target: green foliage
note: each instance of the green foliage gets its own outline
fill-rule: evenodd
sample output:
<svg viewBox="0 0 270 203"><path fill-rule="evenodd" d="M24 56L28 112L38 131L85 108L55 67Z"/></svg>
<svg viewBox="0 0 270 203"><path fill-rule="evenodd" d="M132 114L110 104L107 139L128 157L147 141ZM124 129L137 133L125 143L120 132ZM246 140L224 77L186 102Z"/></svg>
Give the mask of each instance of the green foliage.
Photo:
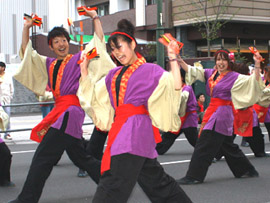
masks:
<svg viewBox="0 0 270 203"><path fill-rule="evenodd" d="M150 56L156 56L156 43L151 42L147 44L146 47L147 55Z"/></svg>

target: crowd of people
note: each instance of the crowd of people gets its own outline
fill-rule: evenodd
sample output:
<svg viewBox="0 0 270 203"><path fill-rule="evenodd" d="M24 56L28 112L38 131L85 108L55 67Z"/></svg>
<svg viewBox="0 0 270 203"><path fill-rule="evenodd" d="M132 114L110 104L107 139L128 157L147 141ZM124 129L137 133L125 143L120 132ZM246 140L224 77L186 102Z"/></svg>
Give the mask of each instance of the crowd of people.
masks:
<svg viewBox="0 0 270 203"><path fill-rule="evenodd" d="M117 27L108 40L111 56L107 53L102 26L96 11L83 8L87 17L92 18L95 32L94 37L83 50L73 55L69 53L69 33L62 27L54 27L48 34L48 46L56 54L56 58L42 56L32 49L29 31L33 24L32 19L26 19L23 28L20 55L22 61L19 69L14 78L37 95L44 95L45 90L52 92L56 105L31 132L31 139L40 143L36 150L22 190L15 200L11 200L10 203L35 203L39 201L45 182L65 150L74 164L82 171L86 171L97 186L92 202L97 203L127 202L136 182L141 187L151 202L179 202L188 203L192 201L180 186L182 184L196 184L204 182L209 168L214 159L220 159L223 155L229 167L235 177L258 177L259 173L234 141L235 134L244 135L256 157L267 157L264 148L264 139L258 122L263 122L270 131L270 117L269 102L270 86L264 82L270 81L270 70L262 80L260 73L260 54L254 56L255 70L251 75L243 74L230 59L228 50L220 49L215 54L215 68L206 70L197 62L193 66L186 64L177 51L179 45L172 39L167 48L169 72L155 64L146 62L145 58L135 51L137 44L134 34L135 28L130 21L123 19L118 22ZM189 167L185 176L177 180L166 173L156 158L167 152L181 133L184 133L188 141L194 148ZM10 186L14 185L10 178L11 153L0 137L0 157L6 157L0 161L0 172L5 171L5 178L0 177L0 186ZM89 142L85 145L82 135L82 129L85 113L93 120L95 127ZM205 108L205 94L195 95L191 85L198 80L206 83L206 93L211 97L209 106ZM4 130L7 125L8 114L0 111L1 124ZM87 55L95 47L98 57L88 59ZM103 149L107 139L107 147Z"/></svg>

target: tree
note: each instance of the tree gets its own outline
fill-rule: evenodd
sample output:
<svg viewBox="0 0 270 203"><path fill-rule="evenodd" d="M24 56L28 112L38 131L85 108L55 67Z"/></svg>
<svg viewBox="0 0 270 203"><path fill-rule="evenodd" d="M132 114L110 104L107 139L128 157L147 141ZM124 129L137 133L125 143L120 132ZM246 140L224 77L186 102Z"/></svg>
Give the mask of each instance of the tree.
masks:
<svg viewBox="0 0 270 203"><path fill-rule="evenodd" d="M184 13L191 19L188 20L193 21L193 25L197 27L201 34L203 38L207 40L208 56L209 58L210 56L210 45L211 41L217 38L218 38L218 32L222 26L232 19L235 14L240 10L238 9L233 13L229 19L224 18L225 16L228 12L229 7L231 4L233 0L183 0L187 5L180 7L180 10L185 11L185 7L189 4L192 8L192 9Z"/></svg>

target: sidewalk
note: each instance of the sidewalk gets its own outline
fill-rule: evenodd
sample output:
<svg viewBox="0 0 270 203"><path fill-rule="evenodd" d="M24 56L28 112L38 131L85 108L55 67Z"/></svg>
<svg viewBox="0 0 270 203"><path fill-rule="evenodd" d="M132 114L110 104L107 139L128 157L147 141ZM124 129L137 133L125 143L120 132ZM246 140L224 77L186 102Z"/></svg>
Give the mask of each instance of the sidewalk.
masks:
<svg viewBox="0 0 270 203"><path fill-rule="evenodd" d="M16 115L11 115L10 121L11 125L11 129L9 130L21 129L32 128L36 126L42 119L42 115L38 113L29 113L28 115L24 115L20 114ZM10 132L10 134L12 138L12 140L3 140L8 144L28 144L37 143L31 140L30 139L30 135L31 131L29 129L28 131ZM92 131L94 127L94 125L90 124L92 125L83 125L83 137L88 140L91 136ZM92 123L91 119L87 116L86 115L84 123ZM1 137L3 138L5 133L1 133Z"/></svg>

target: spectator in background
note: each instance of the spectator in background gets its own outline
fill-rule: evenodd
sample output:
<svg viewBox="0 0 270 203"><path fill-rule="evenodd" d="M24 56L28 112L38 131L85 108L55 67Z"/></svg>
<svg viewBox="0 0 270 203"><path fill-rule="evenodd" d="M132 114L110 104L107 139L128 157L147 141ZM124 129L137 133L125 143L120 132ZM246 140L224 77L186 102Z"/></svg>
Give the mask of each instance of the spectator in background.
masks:
<svg viewBox="0 0 270 203"><path fill-rule="evenodd" d="M198 119L198 123L201 124L203 117L205 112L204 109L205 95L203 93L199 93L197 96L197 105L198 103L197 109Z"/></svg>
<svg viewBox="0 0 270 203"><path fill-rule="evenodd" d="M38 101L41 102L47 102L54 101L53 94L49 86L47 84L46 89L44 95L38 97ZM53 109L54 105L55 104L40 104L43 118Z"/></svg>
<svg viewBox="0 0 270 203"><path fill-rule="evenodd" d="M8 106L3 106L6 105L10 105L11 101L13 97L14 89L12 78L12 77L5 73L6 65L4 62L0 62L0 76L1 82L0 80L1 94L1 105L2 105L4 110L8 115L9 121L8 119L8 124L6 130L10 130L10 109L12 109ZM9 133L7 131L4 136L4 138L8 140L12 140L12 139Z"/></svg>

